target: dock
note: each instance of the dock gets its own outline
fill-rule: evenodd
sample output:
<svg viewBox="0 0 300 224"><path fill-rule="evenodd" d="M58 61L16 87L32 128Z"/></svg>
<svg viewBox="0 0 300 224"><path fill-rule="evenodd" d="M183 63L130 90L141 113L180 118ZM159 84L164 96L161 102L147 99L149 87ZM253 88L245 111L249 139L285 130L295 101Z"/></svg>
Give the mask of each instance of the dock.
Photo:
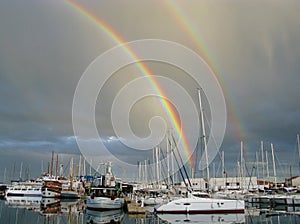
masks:
<svg viewBox="0 0 300 224"><path fill-rule="evenodd" d="M125 201L127 208L128 214L145 214L146 212L146 211L141 202L137 202L136 200L133 200L128 197L127 198L126 196Z"/></svg>

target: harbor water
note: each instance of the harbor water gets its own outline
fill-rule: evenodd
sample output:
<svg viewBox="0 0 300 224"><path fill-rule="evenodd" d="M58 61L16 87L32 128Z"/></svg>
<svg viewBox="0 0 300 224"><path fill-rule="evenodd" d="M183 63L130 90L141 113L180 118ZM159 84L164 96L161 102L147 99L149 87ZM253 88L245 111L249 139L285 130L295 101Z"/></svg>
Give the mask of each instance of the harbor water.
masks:
<svg viewBox="0 0 300 224"><path fill-rule="evenodd" d="M159 223L270 223L274 224L278 223L291 223L295 224L300 223L300 207L289 207L285 206L273 207L257 207L247 208L244 214L211 214L187 215L161 214L157 215L153 213L153 207L146 207L146 214L134 215L129 214L125 211L121 210L99 211L95 211L86 209L84 200L69 200L49 199L43 200L38 197L33 197L29 198L25 197L11 197L0 200L0 223L15 224L21 224L50 223L56 224L63 223L75 223L79 224L88 223L123 223L134 224L139 223L144 224Z"/></svg>

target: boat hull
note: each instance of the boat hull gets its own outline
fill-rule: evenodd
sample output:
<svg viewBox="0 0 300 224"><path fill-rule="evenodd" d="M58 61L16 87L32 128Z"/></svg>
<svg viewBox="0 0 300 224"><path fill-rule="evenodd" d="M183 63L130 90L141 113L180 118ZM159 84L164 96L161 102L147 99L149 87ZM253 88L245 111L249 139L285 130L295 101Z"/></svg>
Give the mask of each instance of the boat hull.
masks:
<svg viewBox="0 0 300 224"><path fill-rule="evenodd" d="M80 198L80 197L77 192L71 191L61 191L61 198L72 199L76 199Z"/></svg>
<svg viewBox="0 0 300 224"><path fill-rule="evenodd" d="M40 197L42 194L41 190L38 188L26 188L18 190L14 188L9 188L6 192L6 196L21 196L36 197Z"/></svg>
<svg viewBox="0 0 300 224"><path fill-rule="evenodd" d="M43 187L42 190L42 197L49 198L57 198L61 197L61 191L53 189L47 187Z"/></svg>
<svg viewBox="0 0 300 224"><path fill-rule="evenodd" d="M121 209L123 206L123 202L122 198L114 198L114 199L106 197L92 197L94 198L88 197L87 200L87 207L88 209L97 210L106 210Z"/></svg>
<svg viewBox="0 0 300 224"><path fill-rule="evenodd" d="M244 201L240 200L213 199L209 198L185 198L181 199L175 200L168 203L155 208L155 212L158 213L181 214L207 214L230 213L244 213Z"/></svg>

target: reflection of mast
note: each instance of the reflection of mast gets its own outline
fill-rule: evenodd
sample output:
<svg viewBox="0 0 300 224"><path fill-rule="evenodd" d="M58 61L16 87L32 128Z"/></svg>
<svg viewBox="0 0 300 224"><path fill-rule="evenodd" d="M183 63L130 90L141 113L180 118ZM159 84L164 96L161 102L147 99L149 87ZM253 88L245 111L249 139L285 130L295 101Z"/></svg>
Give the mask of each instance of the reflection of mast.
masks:
<svg viewBox="0 0 300 224"><path fill-rule="evenodd" d="M205 127L204 120L204 111L202 105L201 93L201 89L198 89L199 102L200 108L201 121L202 127L203 140L204 144L205 156L206 161L207 177L207 182L208 184L209 185L209 181L210 175L209 171L208 154L207 144L206 137ZM208 185L208 188L210 187Z"/></svg>

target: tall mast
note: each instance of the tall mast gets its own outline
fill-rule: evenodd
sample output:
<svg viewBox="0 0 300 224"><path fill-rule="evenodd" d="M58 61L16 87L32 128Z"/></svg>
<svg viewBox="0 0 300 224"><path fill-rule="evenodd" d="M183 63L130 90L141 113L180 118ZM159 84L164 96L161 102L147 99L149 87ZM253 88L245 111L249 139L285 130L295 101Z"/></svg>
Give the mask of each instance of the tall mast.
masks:
<svg viewBox="0 0 300 224"><path fill-rule="evenodd" d="M209 171L208 154L207 145L206 136L204 120L204 117L203 113L204 113L202 105L201 93L201 89L198 89L199 102L200 110L201 119L202 129L203 138L205 154L206 163L207 175L207 182L209 186L209 178L210 176Z"/></svg>
<svg viewBox="0 0 300 224"><path fill-rule="evenodd" d="M52 151L52 156L51 163L50 176L52 179L53 171L53 165L54 155L54 151Z"/></svg>
<svg viewBox="0 0 300 224"><path fill-rule="evenodd" d="M226 176L225 165L225 160L224 149L222 152L222 173L224 181L224 186L226 186L226 181L227 183L226 179L227 175Z"/></svg>
<svg viewBox="0 0 300 224"><path fill-rule="evenodd" d="M22 170L23 162L21 162L20 171L19 179L22 180Z"/></svg>
<svg viewBox="0 0 300 224"><path fill-rule="evenodd" d="M43 174L43 159L41 162L41 174Z"/></svg>
<svg viewBox="0 0 300 224"><path fill-rule="evenodd" d="M222 172L224 178L225 176L225 159L224 152L223 150L221 156L222 154Z"/></svg>
<svg viewBox="0 0 300 224"><path fill-rule="evenodd" d="M242 182L243 180L244 182L244 174L245 176L244 171L245 171L244 168L244 163L243 159L244 161L243 146L243 142L242 140L240 144L241 150L240 148L241 152L241 161L240 165L241 171L241 179L240 186L242 185L243 187Z"/></svg>
<svg viewBox="0 0 300 224"><path fill-rule="evenodd" d="M275 188L277 185L277 181L276 168L275 159L274 152L274 148L272 142L271 145L272 156L273 164L273 168L274 176Z"/></svg>
<svg viewBox="0 0 300 224"><path fill-rule="evenodd" d="M156 146L156 170L157 184L159 184L159 148L160 147Z"/></svg>
<svg viewBox="0 0 300 224"><path fill-rule="evenodd" d="M83 175L86 176L86 161L84 157L83 160L84 158L83 163Z"/></svg>
<svg viewBox="0 0 300 224"><path fill-rule="evenodd" d="M70 181L70 189L72 192L73 185L73 181L74 171L74 167L73 156L71 159L71 166Z"/></svg>
<svg viewBox="0 0 300 224"><path fill-rule="evenodd" d="M174 153L172 141L169 141L170 147L171 157L172 155L171 160L172 174L172 179L175 184L176 182L175 178L174 165L174 155L175 157ZM171 130L170 132L170 136L169 137L173 136L172 135Z"/></svg>
<svg viewBox="0 0 300 224"><path fill-rule="evenodd" d="M5 166L4 173L3 183L6 183L6 168Z"/></svg>
<svg viewBox="0 0 300 224"><path fill-rule="evenodd" d="M299 171L300 169L300 147L299 134L297 134L297 143L299 155Z"/></svg>
<svg viewBox="0 0 300 224"><path fill-rule="evenodd" d="M169 143L168 132L166 135L166 141L167 157L167 182L169 185L170 181L170 154Z"/></svg>
<svg viewBox="0 0 300 224"><path fill-rule="evenodd" d="M259 174L258 161L258 151L256 151L256 170L257 178L259 181Z"/></svg>
<svg viewBox="0 0 300 224"><path fill-rule="evenodd" d="M79 178L81 175L81 163L82 163L81 159L81 155L80 154L79 162L78 175Z"/></svg>
<svg viewBox="0 0 300 224"><path fill-rule="evenodd" d="M264 166L264 152L263 145L263 141L261 141L261 152L262 166L262 177L264 181L263 181L265 185L265 181L264 177L265 179Z"/></svg>
<svg viewBox="0 0 300 224"><path fill-rule="evenodd" d="M91 177L92 173L92 158L90 161L90 165L89 163L90 167L90 174L89 174Z"/></svg>
<svg viewBox="0 0 300 224"><path fill-rule="evenodd" d="M268 159L269 161L268 156L268 151L265 151L266 155L265 154L266 166L266 171L268 180L268 182L270 177L269 168L269 164Z"/></svg>
<svg viewBox="0 0 300 224"><path fill-rule="evenodd" d="M57 153L56 162L56 179L58 179L58 155Z"/></svg>

